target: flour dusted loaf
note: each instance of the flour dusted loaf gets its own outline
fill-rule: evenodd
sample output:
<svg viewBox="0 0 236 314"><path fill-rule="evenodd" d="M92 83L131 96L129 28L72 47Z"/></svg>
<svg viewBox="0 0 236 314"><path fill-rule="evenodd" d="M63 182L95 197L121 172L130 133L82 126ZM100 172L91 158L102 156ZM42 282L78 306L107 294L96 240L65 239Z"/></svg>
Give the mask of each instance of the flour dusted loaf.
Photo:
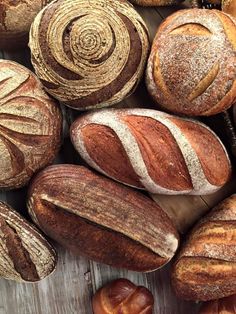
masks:
<svg viewBox="0 0 236 314"><path fill-rule="evenodd" d="M133 3L134 4L136 4L142 6L164 6L177 4L183 1L184 0L131 0L129 1Z"/></svg>
<svg viewBox="0 0 236 314"><path fill-rule="evenodd" d="M222 298L236 294L236 195L232 195L221 203L208 215L199 222L190 233L178 256L173 269L172 278L173 286L177 295L182 298L189 300L196 300L207 301Z"/></svg>
<svg viewBox="0 0 236 314"><path fill-rule="evenodd" d="M8 205L0 201L0 276L10 280L14 280L20 282L36 282L48 276L55 268L57 260L56 252L41 234L29 223Z"/></svg>
<svg viewBox="0 0 236 314"><path fill-rule="evenodd" d="M0 60L0 189L11 189L20 187L26 184L34 173L39 169L52 162L60 146L61 138L62 119L60 110L57 105L43 90L40 82L33 73L26 68L14 62L6 60Z"/></svg>
<svg viewBox="0 0 236 314"><path fill-rule="evenodd" d="M93 260L115 266L137 271L152 271L166 264L173 256L178 246L178 234L169 218L157 204L149 198L138 192L95 173L83 167L74 165L56 165L47 168L38 174L30 186L28 202L29 213L34 221L46 234L65 247L77 254L84 255Z"/></svg>
<svg viewBox="0 0 236 314"><path fill-rule="evenodd" d="M66 105L79 110L97 108L111 105L120 101L134 90L143 72L149 47L148 33L144 22L141 17L135 10L131 4L124 0L72 0L65 0L61 1L55 0L37 16L32 26L30 36L30 44L33 65L38 76L42 81L48 92Z"/></svg>
<svg viewBox="0 0 236 314"><path fill-rule="evenodd" d="M195 116L200 115L211 115L216 114L227 109L235 102L236 96L236 24L234 18L218 10L189 9L187 10L181 10L170 16L162 23L155 37L148 63L146 75L147 87L151 95L160 107L168 111L182 114Z"/></svg>
<svg viewBox="0 0 236 314"><path fill-rule="evenodd" d="M15 50L27 45L28 39L28 34L32 23L35 17L40 10L50 2L50 0L1 0L0 3L0 50Z"/></svg>
<svg viewBox="0 0 236 314"><path fill-rule="evenodd" d="M166 194L206 194L214 192L228 181L231 170L230 163L225 149L220 141L214 133L204 125L196 121L177 117L153 110L137 109L105 109L79 117L71 127L71 139L76 149L89 165L104 174L116 180L134 187L145 189L151 193Z"/></svg>

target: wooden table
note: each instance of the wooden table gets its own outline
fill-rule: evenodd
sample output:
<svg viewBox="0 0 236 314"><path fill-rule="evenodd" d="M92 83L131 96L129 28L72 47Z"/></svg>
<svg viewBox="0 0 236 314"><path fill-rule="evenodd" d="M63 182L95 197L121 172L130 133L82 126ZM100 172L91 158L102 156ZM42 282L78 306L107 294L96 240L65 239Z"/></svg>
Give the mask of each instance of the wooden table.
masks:
<svg viewBox="0 0 236 314"><path fill-rule="evenodd" d="M152 273L140 274L129 271L115 269L111 267L93 262L81 257L75 257L58 246L59 259L57 270L48 278L36 284L22 284L0 279L0 314L91 314L91 298L93 294L100 286L113 279L123 277L130 279L137 284L144 285L150 289L154 295L155 301L154 314L194 314L198 312L199 305L191 302L185 302L176 298L172 290L170 283L170 264L162 269ZM234 184L231 183L221 191L213 195L205 197L177 197L157 196L159 202L163 205L186 211L196 210L200 208L204 211L234 191ZM137 8L148 25L151 39L153 39L158 26L164 18L177 8ZM27 216L25 203L26 189L23 190L0 193L0 198L12 205L18 210ZM123 102L120 106L152 106L151 101L147 94L142 82L136 93ZM57 161L68 163L79 163L68 138L66 138L61 152ZM16 53L8 53L0 52L0 58L12 59L31 68L28 50ZM68 109L64 109L66 116L65 130L68 127L75 114Z"/></svg>

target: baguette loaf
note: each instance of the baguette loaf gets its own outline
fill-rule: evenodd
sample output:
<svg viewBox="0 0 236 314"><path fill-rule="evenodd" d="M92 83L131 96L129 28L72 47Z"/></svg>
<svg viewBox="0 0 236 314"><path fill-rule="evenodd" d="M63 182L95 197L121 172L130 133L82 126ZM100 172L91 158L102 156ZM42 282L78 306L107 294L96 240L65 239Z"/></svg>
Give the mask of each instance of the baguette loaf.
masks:
<svg viewBox="0 0 236 314"><path fill-rule="evenodd" d="M116 180L131 186L146 190L152 193L167 194L205 194L212 193L224 185L230 177L231 169L229 160L225 149L220 141L214 133L204 125L196 121L176 117L154 110L136 109L110 110L99 111L85 115L76 120L71 128L71 138L75 147L85 161L91 166L102 173Z"/></svg>
<svg viewBox="0 0 236 314"><path fill-rule="evenodd" d="M167 215L163 211L154 201L134 190L114 182L111 180L96 174L82 166L68 165L56 165L47 168L37 175L30 188L28 204L29 213L36 224L49 236L62 245L75 253L84 255L93 260L114 266L139 271L152 271L167 263L173 256L178 246L178 237L177 232Z"/></svg>

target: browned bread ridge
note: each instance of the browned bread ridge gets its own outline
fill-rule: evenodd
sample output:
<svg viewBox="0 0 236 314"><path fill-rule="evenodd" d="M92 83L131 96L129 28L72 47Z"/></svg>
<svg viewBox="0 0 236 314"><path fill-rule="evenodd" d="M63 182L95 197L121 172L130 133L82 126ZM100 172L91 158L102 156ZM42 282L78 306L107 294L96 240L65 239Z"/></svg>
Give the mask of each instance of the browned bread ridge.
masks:
<svg viewBox="0 0 236 314"><path fill-rule="evenodd" d="M178 4L183 1L185 0L131 0L129 1L133 3L134 4L136 4L142 6L164 6Z"/></svg>
<svg viewBox="0 0 236 314"><path fill-rule="evenodd" d="M148 63L146 74L146 81L149 92L160 107L168 111L192 116L205 115L207 116L219 113L227 109L235 102L236 96L236 23L232 16L226 14L218 10L194 9L181 10L168 17L160 26L155 37Z"/></svg>
<svg viewBox="0 0 236 314"><path fill-rule="evenodd" d="M213 209L212 212L199 222L190 233L177 258L173 268L172 277L173 286L177 295L182 298L189 300L197 300L204 301L213 300L226 297L231 295L236 294L236 195L233 195L226 199Z"/></svg>
<svg viewBox="0 0 236 314"><path fill-rule="evenodd" d="M211 301L204 303L200 310L199 314L235 314L236 312L236 295L232 295L232 296L216 300Z"/></svg>
<svg viewBox="0 0 236 314"><path fill-rule="evenodd" d="M34 173L39 169L52 162L59 149L61 141L62 117L58 106L43 90L40 82L34 74L26 68L14 62L6 60L0 60L0 189L9 189L18 188L26 184Z"/></svg>
<svg viewBox="0 0 236 314"><path fill-rule="evenodd" d="M93 309L94 314L116 314L120 313L135 314L152 314L154 299L152 293L146 288L142 286L137 286L130 281L126 279L117 279L107 284L98 290L93 297L92 303Z"/></svg>
<svg viewBox="0 0 236 314"><path fill-rule="evenodd" d="M28 34L32 23L35 17L40 10L50 2L50 0L13 0L1 0L0 3L0 50L15 50L28 45Z"/></svg>
<svg viewBox="0 0 236 314"><path fill-rule="evenodd" d="M116 180L131 186L146 190L152 193L163 194L210 194L222 187L230 177L231 169L230 162L224 147L216 135L205 125L197 121L181 118L154 110L146 109L107 109L98 111L79 117L71 127L71 139L76 149L88 164L100 172Z"/></svg>
<svg viewBox="0 0 236 314"><path fill-rule="evenodd" d="M38 76L42 81L48 92L66 105L78 110L98 108L111 105L117 103L134 91L142 75L146 62L149 46L148 31L142 18L127 0L55 0L37 15L32 26L30 34L30 46L33 65Z"/></svg>
<svg viewBox="0 0 236 314"><path fill-rule="evenodd" d="M81 166L71 165L55 165L47 168L37 175L30 188L28 199L28 210L35 223L50 237L76 254L84 255L93 260L115 266L137 271L152 271L166 264L173 256L178 246L178 234L172 223L164 211L149 198L138 192L99 175Z"/></svg>
<svg viewBox="0 0 236 314"><path fill-rule="evenodd" d="M22 282L36 282L48 276L55 268L57 260L56 252L54 250L42 235L29 223L8 205L0 201L0 276L6 279Z"/></svg>

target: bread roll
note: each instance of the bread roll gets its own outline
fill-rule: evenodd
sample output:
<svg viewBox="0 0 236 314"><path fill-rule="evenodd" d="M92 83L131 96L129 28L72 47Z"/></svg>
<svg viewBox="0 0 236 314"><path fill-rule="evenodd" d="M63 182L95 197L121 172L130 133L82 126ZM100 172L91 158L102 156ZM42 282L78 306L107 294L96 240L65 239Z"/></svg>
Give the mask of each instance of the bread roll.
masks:
<svg viewBox="0 0 236 314"><path fill-rule="evenodd" d="M173 256L178 246L178 234L169 218L157 204L149 198L138 192L92 172L84 167L72 165L56 165L47 168L37 175L29 189L28 210L35 223L50 237L76 254L84 255L93 260L117 267L138 271L152 271L166 264Z"/></svg>
<svg viewBox="0 0 236 314"><path fill-rule="evenodd" d="M236 312L236 295L232 295L232 296L225 298L220 299L218 300L210 301L205 303L200 310L199 314L235 314Z"/></svg>
<svg viewBox="0 0 236 314"><path fill-rule="evenodd" d="M226 297L231 295L236 294L236 195L232 195L221 203L208 215L198 223L190 233L185 243L181 249L173 268L172 279L173 286L177 295L182 298L189 300L197 300L204 301L213 300Z"/></svg>
<svg viewBox="0 0 236 314"><path fill-rule="evenodd" d="M0 189L9 189L18 188L24 186L35 172L46 165L52 162L59 149L61 141L62 117L58 106L43 90L41 84L34 74L24 67L14 62L6 60L0 60Z"/></svg>
<svg viewBox="0 0 236 314"><path fill-rule="evenodd" d="M36 282L48 276L55 268L57 260L56 252L54 250L42 235L29 223L8 205L0 201L0 276L10 280L14 280L20 282Z"/></svg>
<svg viewBox="0 0 236 314"><path fill-rule="evenodd" d="M39 11L52 0L32 0L28 1L22 0L1 0L0 3L0 50L15 50L27 45L28 39L28 34L32 23L35 17Z"/></svg>
<svg viewBox="0 0 236 314"><path fill-rule="evenodd" d="M146 78L147 87L151 95L160 107L168 111L193 116L198 116L203 115L207 116L216 114L227 109L235 102L236 96L236 23L232 17L220 11L215 10L189 9L187 10L181 10L168 17L161 25L154 40L147 67Z"/></svg>
<svg viewBox="0 0 236 314"><path fill-rule="evenodd" d="M48 92L66 105L79 110L98 108L111 105L117 103L134 91L143 72L149 48L148 32L144 22L141 17L127 1L123 0L67 0L59 1L55 0L38 15L31 28L30 43L33 65L38 76L42 81Z"/></svg>
<svg viewBox="0 0 236 314"><path fill-rule="evenodd" d="M71 128L71 139L76 149L88 164L100 172L118 181L137 188L144 189L152 193L163 194L210 194L222 187L230 177L231 169L229 160L225 149L220 141L214 133L204 125L196 121L172 116L155 110L135 109L128 109L118 110L106 109L82 116L75 121Z"/></svg>

